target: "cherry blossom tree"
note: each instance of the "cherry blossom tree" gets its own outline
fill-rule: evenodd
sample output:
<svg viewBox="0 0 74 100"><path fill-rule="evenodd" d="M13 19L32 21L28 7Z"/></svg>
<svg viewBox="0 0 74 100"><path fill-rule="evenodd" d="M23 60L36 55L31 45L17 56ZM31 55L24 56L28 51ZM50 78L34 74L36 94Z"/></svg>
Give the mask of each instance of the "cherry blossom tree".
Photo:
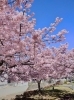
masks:
<svg viewBox="0 0 74 100"><path fill-rule="evenodd" d="M2 58L1 62L3 62L4 59L7 63L7 59L10 59L11 58L13 61L14 59L12 59L15 56L13 55L20 52L20 48L22 53L22 50L25 52L25 47L24 49L26 42L26 40L24 41L25 38L27 33L28 33L32 32L35 22L35 20L33 19L29 21L29 18L31 18L31 16L27 16L25 12L23 16L23 12L19 12L12 9L14 8L9 7L7 0L3 0L5 1L1 1L0 6L1 4L0 8L1 6L0 17L0 21L1 19L0 24L0 44L1 52L0 50L1 58ZM22 2L18 0L20 3ZM14 62L12 61L11 61L12 63ZM19 4L18 2L17 4ZM8 56L9 58L7 58ZM28 7L27 8L28 10ZM22 45L22 48L21 47Z"/></svg>
<svg viewBox="0 0 74 100"><path fill-rule="evenodd" d="M69 73L68 77L74 77L74 49L70 50L69 49L67 56L68 54L68 64L72 71Z"/></svg>
<svg viewBox="0 0 74 100"><path fill-rule="evenodd" d="M36 23L36 19L32 18L34 14L35 13L29 14L29 12L30 8L33 1L31 0L2 0L4 1L0 1L0 38L0 71L2 75L4 78L8 78L13 81L18 81L22 80L27 81L31 79L35 79L37 81L39 90L40 90L40 84L41 80L48 78L49 75L51 75L55 77L55 72L57 68L56 66L54 67L51 66L52 62L58 61L59 57L56 58L56 60L53 56L52 50L46 46L47 44L50 45L50 43L56 43L64 40L65 38L65 34L69 32L65 29L62 30L55 35L52 35L52 34L55 30L57 25L62 21L62 18L57 17L54 22L50 24L50 27L45 27L41 29L40 28L36 30L34 27ZM5 74L3 73L7 73L8 77L3 75ZM63 51L61 48L60 51L62 50ZM6 63L5 64L5 65L2 64ZM60 68L59 70L61 70ZM19 10L16 10L17 9ZM60 55L61 57L61 54Z"/></svg>
<svg viewBox="0 0 74 100"><path fill-rule="evenodd" d="M68 44L61 45L60 48L52 48L53 51L54 52L54 57L55 57L54 61L53 61L52 65L54 67L55 70L54 71L55 71L54 74L52 73L51 77L53 77L53 78L68 78L70 75L74 71L73 50L68 50ZM54 75L55 74L55 75Z"/></svg>
<svg viewBox="0 0 74 100"><path fill-rule="evenodd" d="M0 1L1 2L0 5L0 64L2 67L0 70L2 74L3 70L4 72L6 68L7 71L9 67L10 68L14 67L18 65L20 66L20 61L21 57L19 57L23 55L23 57L25 60L26 63L25 55L26 56L28 52L29 51L25 49L29 48L27 47L28 43L26 43L28 38L27 35L28 33L32 33L35 24L35 20L30 18L32 17L30 16L33 16L33 14L29 15L27 15L26 11L27 9L28 10L30 6L28 5L31 5L32 0L24 1L22 0L22 1L17 0L17 3L16 0L12 1L13 2L9 2L6 0L2 0L4 1ZM19 2L20 3L23 2L25 7L24 6L25 11L20 12L16 11L15 10L16 7L19 6ZM12 7L10 7L9 3L10 5L10 3L14 3ZM7 66L3 66L3 63L7 64L5 65ZM21 7L21 4L20 5Z"/></svg>
<svg viewBox="0 0 74 100"><path fill-rule="evenodd" d="M52 48L52 50L54 54L54 60L52 64L52 66L53 66L55 70L54 69L54 74L51 75L52 77L59 78L63 76L64 74L64 78L67 72L66 69L68 66L68 62L67 49L68 45L67 44L63 44L65 45L62 45L58 48Z"/></svg>

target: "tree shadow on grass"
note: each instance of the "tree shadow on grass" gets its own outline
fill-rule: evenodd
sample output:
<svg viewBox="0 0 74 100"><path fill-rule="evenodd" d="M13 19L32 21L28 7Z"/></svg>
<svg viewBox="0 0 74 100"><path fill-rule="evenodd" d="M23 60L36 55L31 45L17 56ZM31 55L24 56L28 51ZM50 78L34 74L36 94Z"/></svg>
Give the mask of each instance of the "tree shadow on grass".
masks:
<svg viewBox="0 0 74 100"><path fill-rule="evenodd" d="M38 99L30 98L32 95L33 97L37 95L42 96L40 95L47 97L45 96L51 97L49 96L53 97L60 98L60 100L74 100L74 93L68 93L67 91L63 90L53 89L55 90L42 90L42 92L40 94L38 90L30 91L26 92L22 95L17 95L15 99L13 100L50 100L50 98L48 99L41 99L43 98L39 99L38 97ZM52 98L52 100L53 100L53 99ZM54 100L55 100L55 99L54 98Z"/></svg>
<svg viewBox="0 0 74 100"><path fill-rule="evenodd" d="M50 95L51 97L59 98L59 100L74 100L74 93L69 93L68 91L65 90L54 89L55 90L43 89L41 93L40 94L38 90L34 90L34 91L28 91L23 93L23 94L20 95L16 95L15 99L11 99L11 100L56 100L56 99L50 99ZM37 95L38 96L38 99L34 98ZM48 97L49 99L45 99L43 97ZM42 97L41 99L40 97ZM58 100L58 99L57 100Z"/></svg>
<svg viewBox="0 0 74 100"><path fill-rule="evenodd" d="M53 97L60 98L60 100L74 100L74 93L69 93L68 91L64 90L55 89L53 90L45 90L43 91L43 95L49 95Z"/></svg>

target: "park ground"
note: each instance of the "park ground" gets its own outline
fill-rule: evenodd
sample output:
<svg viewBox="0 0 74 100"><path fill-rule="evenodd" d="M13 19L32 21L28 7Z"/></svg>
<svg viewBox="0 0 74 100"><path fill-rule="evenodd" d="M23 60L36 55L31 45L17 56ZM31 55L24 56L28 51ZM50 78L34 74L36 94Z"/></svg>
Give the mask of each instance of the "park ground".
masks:
<svg viewBox="0 0 74 100"><path fill-rule="evenodd" d="M31 84L33 85L29 87L31 88L28 88L26 92L21 91L23 92L21 92L9 95L6 96L6 98L5 96L3 100L74 100L74 90L73 90L69 87L67 86L70 84L57 85L54 87L54 91L52 87L53 86L46 86L46 87L42 89L42 93L38 93L40 92L36 89L34 90L32 90L33 86L35 86L35 84ZM11 99L11 98L15 98L16 99Z"/></svg>

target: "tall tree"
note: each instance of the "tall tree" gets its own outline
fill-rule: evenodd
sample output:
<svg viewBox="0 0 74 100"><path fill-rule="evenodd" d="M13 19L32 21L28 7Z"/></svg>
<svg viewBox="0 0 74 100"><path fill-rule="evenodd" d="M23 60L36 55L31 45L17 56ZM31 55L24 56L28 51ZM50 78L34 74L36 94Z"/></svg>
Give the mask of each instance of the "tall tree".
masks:
<svg viewBox="0 0 74 100"><path fill-rule="evenodd" d="M68 31L64 29L59 32L55 35L51 35L51 33L55 31L56 27L62 20L62 18L57 17L54 22L50 24L50 27L45 27L41 29L36 30L34 27L36 23L36 20L33 18L32 17L34 14L35 13L29 14L29 9L31 6L32 0L2 0L4 1L0 1L0 66L2 66L0 69L1 73L4 78L8 78L13 81L18 81L22 80L27 81L34 78L35 79L37 80L39 89L40 91L40 83L42 79L46 79L49 75L49 73L55 74L52 72L54 72L50 62L51 62L53 58L52 53L50 49L47 49L46 45L52 43L56 43L64 40L65 39L65 35ZM4 72L7 73L8 77L6 76L4 76ZM4 62L7 65L3 65ZM17 7L18 11L16 9Z"/></svg>

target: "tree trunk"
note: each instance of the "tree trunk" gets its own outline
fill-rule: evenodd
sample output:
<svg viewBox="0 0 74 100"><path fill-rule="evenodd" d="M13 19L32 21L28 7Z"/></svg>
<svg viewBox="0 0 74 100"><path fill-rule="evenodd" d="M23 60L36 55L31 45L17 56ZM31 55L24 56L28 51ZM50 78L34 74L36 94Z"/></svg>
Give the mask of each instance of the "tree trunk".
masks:
<svg viewBox="0 0 74 100"><path fill-rule="evenodd" d="M66 84L67 82L67 76L66 78Z"/></svg>
<svg viewBox="0 0 74 100"><path fill-rule="evenodd" d="M53 92L54 90L54 85L52 88Z"/></svg>
<svg viewBox="0 0 74 100"><path fill-rule="evenodd" d="M8 77L8 83L11 83L11 81Z"/></svg>
<svg viewBox="0 0 74 100"><path fill-rule="evenodd" d="M36 82L38 83L38 89L41 94L41 87L40 86L41 80Z"/></svg>

